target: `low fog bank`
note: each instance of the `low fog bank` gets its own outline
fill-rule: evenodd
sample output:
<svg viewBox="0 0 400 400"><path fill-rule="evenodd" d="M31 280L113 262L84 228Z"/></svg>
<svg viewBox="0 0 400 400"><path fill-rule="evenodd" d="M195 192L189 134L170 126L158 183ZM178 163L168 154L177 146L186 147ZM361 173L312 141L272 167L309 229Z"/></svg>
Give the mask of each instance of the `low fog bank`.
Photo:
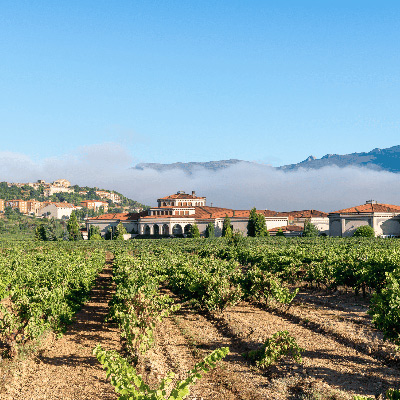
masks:
<svg viewBox="0 0 400 400"><path fill-rule="evenodd" d="M365 203L366 200L373 199L380 202L400 205L400 174L355 167L328 167L318 170L299 170L292 172L279 171L271 167L257 164L240 163L215 172L199 168L189 175L179 170L160 172L150 169L139 170L131 168L134 159L118 144L107 143L77 149L73 154L36 161L22 153L0 152L0 181L19 182L31 182L41 178L47 181L63 178L81 186L93 186L117 191L128 197L148 205L156 205L157 198L183 190L189 193L194 189L199 196L206 196L208 205L240 209L258 208L285 211L307 209L316 209L328 212Z"/></svg>

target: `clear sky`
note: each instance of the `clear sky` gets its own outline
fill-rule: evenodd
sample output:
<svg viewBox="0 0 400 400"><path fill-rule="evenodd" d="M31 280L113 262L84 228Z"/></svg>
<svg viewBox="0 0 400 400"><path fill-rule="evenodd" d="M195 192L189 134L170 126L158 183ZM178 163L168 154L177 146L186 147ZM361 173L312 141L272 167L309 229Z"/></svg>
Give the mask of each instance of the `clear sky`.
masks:
<svg viewBox="0 0 400 400"><path fill-rule="evenodd" d="M80 146L107 143L121 144L133 157L134 162L204 161L234 158L280 165L302 161L310 154L320 157L328 153L348 153L400 145L400 2L380 0L257 1L253 0L110 1L96 0L42 1L3 0L0 6L0 116L1 150L22 153L34 159L63 156Z"/></svg>

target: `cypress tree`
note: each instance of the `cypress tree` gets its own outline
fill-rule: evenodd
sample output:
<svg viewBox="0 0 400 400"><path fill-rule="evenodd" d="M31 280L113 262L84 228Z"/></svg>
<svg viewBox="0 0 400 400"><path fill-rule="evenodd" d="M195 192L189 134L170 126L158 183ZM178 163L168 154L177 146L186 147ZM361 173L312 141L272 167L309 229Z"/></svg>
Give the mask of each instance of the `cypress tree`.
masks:
<svg viewBox="0 0 400 400"><path fill-rule="evenodd" d="M69 234L69 240L78 241L81 237L78 221L74 211L71 214L67 224L67 230Z"/></svg>
<svg viewBox="0 0 400 400"><path fill-rule="evenodd" d="M222 231L222 236L224 237L231 238L233 234L233 230L232 230L230 218L229 218L227 214L224 219Z"/></svg>
<svg viewBox="0 0 400 400"><path fill-rule="evenodd" d="M212 222L210 222L207 226L205 233L205 237L208 238L214 238L215 236L215 230L214 223Z"/></svg>

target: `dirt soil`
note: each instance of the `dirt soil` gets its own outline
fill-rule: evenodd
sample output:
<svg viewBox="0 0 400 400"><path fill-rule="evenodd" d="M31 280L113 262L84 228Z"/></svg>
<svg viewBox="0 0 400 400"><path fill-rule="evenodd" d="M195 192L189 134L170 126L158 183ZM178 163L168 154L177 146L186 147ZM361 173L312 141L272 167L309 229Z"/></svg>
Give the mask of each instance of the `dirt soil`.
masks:
<svg viewBox="0 0 400 400"><path fill-rule="evenodd" d="M230 347L230 354L213 370L207 374L192 387L188 400L258 400L266 399L287 400L350 400L355 393L371 397L378 396L390 387L400 388L400 368L398 356L394 351L394 347L382 340L382 335L372 327L365 302L340 293L334 296L303 291L289 309L274 307L268 308L243 302L219 314L202 313L183 302L181 310L158 325L155 332L155 346L139 359L137 370L152 387L156 387L161 379L171 370L176 373L176 379L184 379L188 370L216 348L226 346ZM92 354L93 348L99 343L106 349L114 349L123 353L119 331L114 325L105 323L104 319L108 311L108 303L114 292L109 263L99 277L90 301L76 316L76 321L59 341L50 336L42 345L42 349L36 356L15 364L13 372L14 378L5 385L0 386L0 400L18 400L61 399L66 400L93 399L110 400L118 397L97 360ZM243 353L260 347L274 332L287 330L305 350L302 363L285 360L265 371L260 371L243 357ZM8 374L0 369L0 378Z"/></svg>
<svg viewBox="0 0 400 400"><path fill-rule="evenodd" d="M15 400L75 400L79 399L92 400L113 400L117 398L113 388L106 379L106 375L100 364L92 354L92 350L97 344L101 344L103 348L121 350L120 335L118 328L103 322L108 311L108 303L113 293L110 264L106 266L98 278L90 300L76 315L76 321L68 329L67 333L59 340L53 337L48 337L39 353L34 358L30 357L24 361L16 363L12 369L13 378L4 386L0 386L0 399ZM0 371L0 376L5 376L7 371Z"/></svg>

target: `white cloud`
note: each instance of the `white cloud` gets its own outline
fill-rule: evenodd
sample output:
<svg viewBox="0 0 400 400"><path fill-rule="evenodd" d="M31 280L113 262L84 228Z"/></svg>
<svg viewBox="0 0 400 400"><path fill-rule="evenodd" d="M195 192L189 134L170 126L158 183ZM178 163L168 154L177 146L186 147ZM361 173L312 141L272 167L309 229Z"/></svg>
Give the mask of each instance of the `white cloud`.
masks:
<svg viewBox="0 0 400 400"><path fill-rule="evenodd" d="M131 198L149 205L156 205L156 198L182 190L189 192L194 189L198 195L207 196L207 203L217 206L241 209L248 209L254 206L260 209L269 209L281 211L305 209L317 209L325 211L331 211L364 203L367 199L374 199L383 203L400 204L400 174L353 167L349 168L328 167L318 170L300 170L292 172L279 171L264 165L241 163L217 172L200 169L195 170L192 175L187 175L183 171L175 170L161 173L151 169L140 170L132 169L132 156L122 147L112 142L79 148L73 153L57 158L50 158L37 162L22 154L6 152L0 152L0 180L23 182L45 179L49 181L61 178L65 178L76 184L116 190Z"/></svg>

